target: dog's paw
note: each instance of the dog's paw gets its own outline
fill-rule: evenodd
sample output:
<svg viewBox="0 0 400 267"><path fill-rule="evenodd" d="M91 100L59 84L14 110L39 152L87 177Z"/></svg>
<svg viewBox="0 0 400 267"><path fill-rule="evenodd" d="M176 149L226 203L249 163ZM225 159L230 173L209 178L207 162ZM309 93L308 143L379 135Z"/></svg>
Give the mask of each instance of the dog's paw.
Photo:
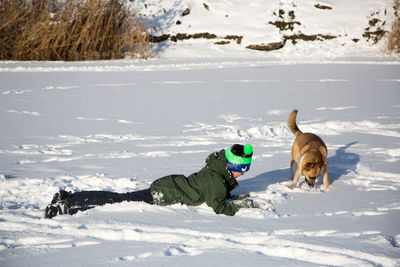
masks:
<svg viewBox="0 0 400 267"><path fill-rule="evenodd" d="M288 186L290 189L293 189L297 186L294 184L292 184Z"/></svg>

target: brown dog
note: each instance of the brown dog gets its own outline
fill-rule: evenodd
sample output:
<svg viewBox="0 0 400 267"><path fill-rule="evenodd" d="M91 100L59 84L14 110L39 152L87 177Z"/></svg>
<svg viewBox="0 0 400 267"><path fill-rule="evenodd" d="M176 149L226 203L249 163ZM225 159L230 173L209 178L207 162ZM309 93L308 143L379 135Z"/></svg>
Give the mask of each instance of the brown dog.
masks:
<svg viewBox="0 0 400 267"><path fill-rule="evenodd" d="M317 178L319 174L323 174L323 180L325 191L326 192L329 186L327 167L327 147L321 138L314 134L310 133L303 133L298 127L296 123L297 110L293 110L290 114L287 121L287 125L290 130L296 137L295 141L294 141L291 153L291 170L293 183L288 187L292 189L296 187L301 174L303 174L309 186L314 187Z"/></svg>

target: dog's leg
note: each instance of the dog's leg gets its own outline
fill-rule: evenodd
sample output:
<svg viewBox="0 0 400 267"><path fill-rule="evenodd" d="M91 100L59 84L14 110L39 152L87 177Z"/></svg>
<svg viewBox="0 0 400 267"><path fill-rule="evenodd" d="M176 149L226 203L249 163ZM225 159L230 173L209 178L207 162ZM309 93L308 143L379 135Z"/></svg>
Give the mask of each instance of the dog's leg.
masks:
<svg viewBox="0 0 400 267"><path fill-rule="evenodd" d="M324 187L324 191L327 192L329 186L329 182L327 168L326 164L323 168L323 179Z"/></svg>
<svg viewBox="0 0 400 267"><path fill-rule="evenodd" d="M293 180L298 167L298 165L296 161L295 160L291 160L291 167L290 165L291 169L291 180Z"/></svg>
<svg viewBox="0 0 400 267"><path fill-rule="evenodd" d="M301 174L301 169L299 168L298 167L293 178L293 182L289 187L290 189L294 189L297 186L298 180Z"/></svg>

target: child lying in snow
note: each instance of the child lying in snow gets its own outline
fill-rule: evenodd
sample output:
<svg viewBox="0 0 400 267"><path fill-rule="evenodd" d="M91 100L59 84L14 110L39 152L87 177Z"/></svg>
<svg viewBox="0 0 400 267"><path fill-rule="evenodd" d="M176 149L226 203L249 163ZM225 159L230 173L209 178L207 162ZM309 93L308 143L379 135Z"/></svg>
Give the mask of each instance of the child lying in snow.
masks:
<svg viewBox="0 0 400 267"><path fill-rule="evenodd" d="M86 191L71 193L61 190L55 194L51 203L46 207L45 214L45 218L51 218L59 214L74 214L91 208L109 203L116 203L124 201L142 201L150 204L167 205L178 203L194 206L199 205L205 202L209 206L218 214L223 214L232 216L242 207L252 207L252 201L242 201L241 204L233 203L226 200L231 198L230 192L238 186L236 179L249 170L252 159L253 152L252 145L243 145L236 144L230 147L211 154L206 158L206 166L198 172L194 173L187 177L183 175L170 175L156 180L151 184L149 189L139 191L124 193L119 193L104 191Z"/></svg>

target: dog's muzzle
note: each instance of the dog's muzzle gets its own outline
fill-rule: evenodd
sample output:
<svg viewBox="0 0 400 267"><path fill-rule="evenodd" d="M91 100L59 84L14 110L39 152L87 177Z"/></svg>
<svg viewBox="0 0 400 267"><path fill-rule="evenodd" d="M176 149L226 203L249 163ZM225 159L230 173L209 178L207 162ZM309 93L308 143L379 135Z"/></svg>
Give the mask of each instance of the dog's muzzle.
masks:
<svg viewBox="0 0 400 267"><path fill-rule="evenodd" d="M315 182L317 177L310 177L306 179L307 184L311 187L314 187Z"/></svg>

